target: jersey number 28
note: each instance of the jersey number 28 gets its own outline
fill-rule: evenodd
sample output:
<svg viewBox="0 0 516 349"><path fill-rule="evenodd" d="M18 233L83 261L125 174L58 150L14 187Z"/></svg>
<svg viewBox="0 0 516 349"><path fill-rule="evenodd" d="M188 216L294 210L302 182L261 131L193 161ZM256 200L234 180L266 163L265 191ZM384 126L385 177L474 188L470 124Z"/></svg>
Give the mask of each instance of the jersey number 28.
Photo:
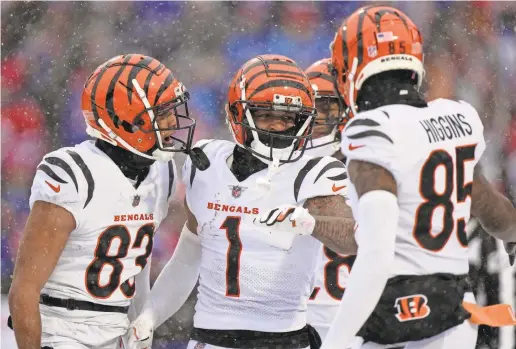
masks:
<svg viewBox="0 0 516 349"><path fill-rule="evenodd" d="M327 294L335 300L341 300L345 290L339 283L340 268L346 267L349 273L357 256L347 256L339 254L324 246L323 251L328 260L324 268L324 284ZM310 297L310 300L315 300L320 291L320 287L315 287Z"/></svg>

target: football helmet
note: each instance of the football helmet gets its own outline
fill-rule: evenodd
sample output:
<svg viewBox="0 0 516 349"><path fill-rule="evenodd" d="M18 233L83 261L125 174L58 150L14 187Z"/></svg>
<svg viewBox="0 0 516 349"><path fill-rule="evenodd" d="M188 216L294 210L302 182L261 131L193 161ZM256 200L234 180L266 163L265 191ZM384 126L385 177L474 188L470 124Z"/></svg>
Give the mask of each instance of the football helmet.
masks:
<svg viewBox="0 0 516 349"><path fill-rule="evenodd" d="M145 158L163 161L169 161L176 152L190 152L196 121L189 116L187 103L189 94L183 84L177 80L167 67L154 58L138 54L127 54L114 57L98 67L88 78L82 94L82 109L89 135L125 149Z"/></svg>
<svg viewBox="0 0 516 349"><path fill-rule="evenodd" d="M318 115L315 121L313 128L312 139L308 141L306 150L311 152L312 148L319 155L331 155L340 149L340 136L339 129L342 129L345 123L344 107L342 101L338 96L336 80L332 73L331 58L326 58L316 62L309 67L305 71L315 93L315 103Z"/></svg>
<svg viewBox="0 0 516 349"><path fill-rule="evenodd" d="M345 102L351 109L353 116L357 113L356 103L357 95L365 80L376 74L394 70L410 70L416 75L418 89L423 81L424 74L422 45L423 41L422 36L418 28L406 14L390 6L374 5L369 5L359 9L350 15L339 28L330 47L332 52L332 64L335 69L334 73L337 79L338 91L343 97Z"/></svg>
<svg viewBox="0 0 516 349"><path fill-rule="evenodd" d="M306 75L293 60L285 56L269 54L255 57L244 64L235 75L230 84L228 94L228 102L226 110L229 129L238 145L247 149L262 161L268 164L275 162L283 163L297 161L302 155L307 143L311 136L313 122L316 116L314 92ZM256 124L257 116L275 118L278 114L293 117L293 126L281 131L275 131L259 128Z"/></svg>

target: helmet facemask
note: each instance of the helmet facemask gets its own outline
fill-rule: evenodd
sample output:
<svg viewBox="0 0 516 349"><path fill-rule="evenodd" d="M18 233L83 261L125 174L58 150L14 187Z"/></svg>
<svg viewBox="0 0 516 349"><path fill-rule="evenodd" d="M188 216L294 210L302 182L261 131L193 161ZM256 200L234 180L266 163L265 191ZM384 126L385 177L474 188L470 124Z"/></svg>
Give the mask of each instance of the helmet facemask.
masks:
<svg viewBox="0 0 516 349"><path fill-rule="evenodd" d="M188 153L191 148L196 123L194 119L190 117L188 106L189 94L180 83L175 90L176 98L159 104L150 108L146 108L135 117L133 127L134 128L145 133L150 133L154 132L156 139L156 146L147 152L160 159L172 158L176 152ZM148 115L150 122L145 122L146 115Z"/></svg>
<svg viewBox="0 0 516 349"><path fill-rule="evenodd" d="M343 112L341 109L337 98L333 97L318 97L316 100L316 107L318 115L314 123L312 137L308 143L306 149L309 150L315 150L319 156L324 154L322 153L329 153L324 155L330 155L336 152L339 148L340 138L339 129L343 124Z"/></svg>
<svg viewBox="0 0 516 349"><path fill-rule="evenodd" d="M242 100L236 101L230 110L236 111L238 103L243 110L244 117L241 123L233 116L228 116L234 118L234 124L241 127L242 137L245 141L242 146L247 149L254 155L262 161L268 164L278 158L280 163L284 163L297 161L303 154L307 143L311 138L312 127L316 114L316 109L303 106L299 97L291 97L275 94L273 99L275 103L248 101ZM286 118L292 126L280 131L262 129L257 126L258 120L268 118ZM280 115L284 112L284 116Z"/></svg>

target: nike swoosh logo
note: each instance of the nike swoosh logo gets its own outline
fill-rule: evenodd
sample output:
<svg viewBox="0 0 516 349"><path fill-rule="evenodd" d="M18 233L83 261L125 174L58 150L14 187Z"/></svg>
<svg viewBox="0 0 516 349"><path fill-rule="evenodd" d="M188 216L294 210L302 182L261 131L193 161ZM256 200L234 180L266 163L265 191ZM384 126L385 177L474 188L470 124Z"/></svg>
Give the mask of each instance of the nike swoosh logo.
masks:
<svg viewBox="0 0 516 349"><path fill-rule="evenodd" d="M47 181L44 182L54 191L54 192L59 193L61 188L60 189L60 184L59 184L56 186L53 185Z"/></svg>
<svg viewBox="0 0 516 349"><path fill-rule="evenodd" d="M366 146L364 145L354 146L350 143L348 147L349 151L353 151L353 150Z"/></svg>
<svg viewBox="0 0 516 349"><path fill-rule="evenodd" d="M333 183L332 190L334 192L336 192L346 187L346 185L342 186L337 186L334 184Z"/></svg>

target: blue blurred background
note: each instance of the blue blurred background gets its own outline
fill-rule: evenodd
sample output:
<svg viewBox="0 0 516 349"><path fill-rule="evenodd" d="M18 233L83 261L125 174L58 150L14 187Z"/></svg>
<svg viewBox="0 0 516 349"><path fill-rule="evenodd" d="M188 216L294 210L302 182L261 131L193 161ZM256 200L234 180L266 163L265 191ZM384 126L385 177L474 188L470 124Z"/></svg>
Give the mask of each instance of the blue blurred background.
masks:
<svg viewBox="0 0 516 349"><path fill-rule="evenodd" d="M85 126L80 108L80 98L84 82L96 66L113 56L125 53L142 53L155 57L167 65L191 92L190 110L198 122L195 138L230 138L224 120L224 104L228 84L235 71L247 60L258 54L273 53L290 56L304 69L315 61L329 56L329 46L336 28L347 15L365 3L355 2L4 2L1 6L1 103L1 214L1 279L2 293L7 294L20 235L29 212L28 199L35 169L44 154L55 148L72 145L86 139ZM516 2L400 2L386 2L406 12L420 28L425 40L427 79L423 88L429 100L440 97L464 99L477 108L484 122L488 149L483 161L486 174L505 193L512 196L516 175ZM472 272L480 301L484 303L507 301L514 303L514 274L493 262L498 254L498 245L475 230L471 236ZM167 220L161 227L154 246L152 275L154 279L173 252L185 218L180 205L185 191L180 187ZM158 330L156 348L180 348L188 338L195 295L177 315ZM513 331L482 329L478 348L516 348ZM2 300L2 335L7 308Z"/></svg>

